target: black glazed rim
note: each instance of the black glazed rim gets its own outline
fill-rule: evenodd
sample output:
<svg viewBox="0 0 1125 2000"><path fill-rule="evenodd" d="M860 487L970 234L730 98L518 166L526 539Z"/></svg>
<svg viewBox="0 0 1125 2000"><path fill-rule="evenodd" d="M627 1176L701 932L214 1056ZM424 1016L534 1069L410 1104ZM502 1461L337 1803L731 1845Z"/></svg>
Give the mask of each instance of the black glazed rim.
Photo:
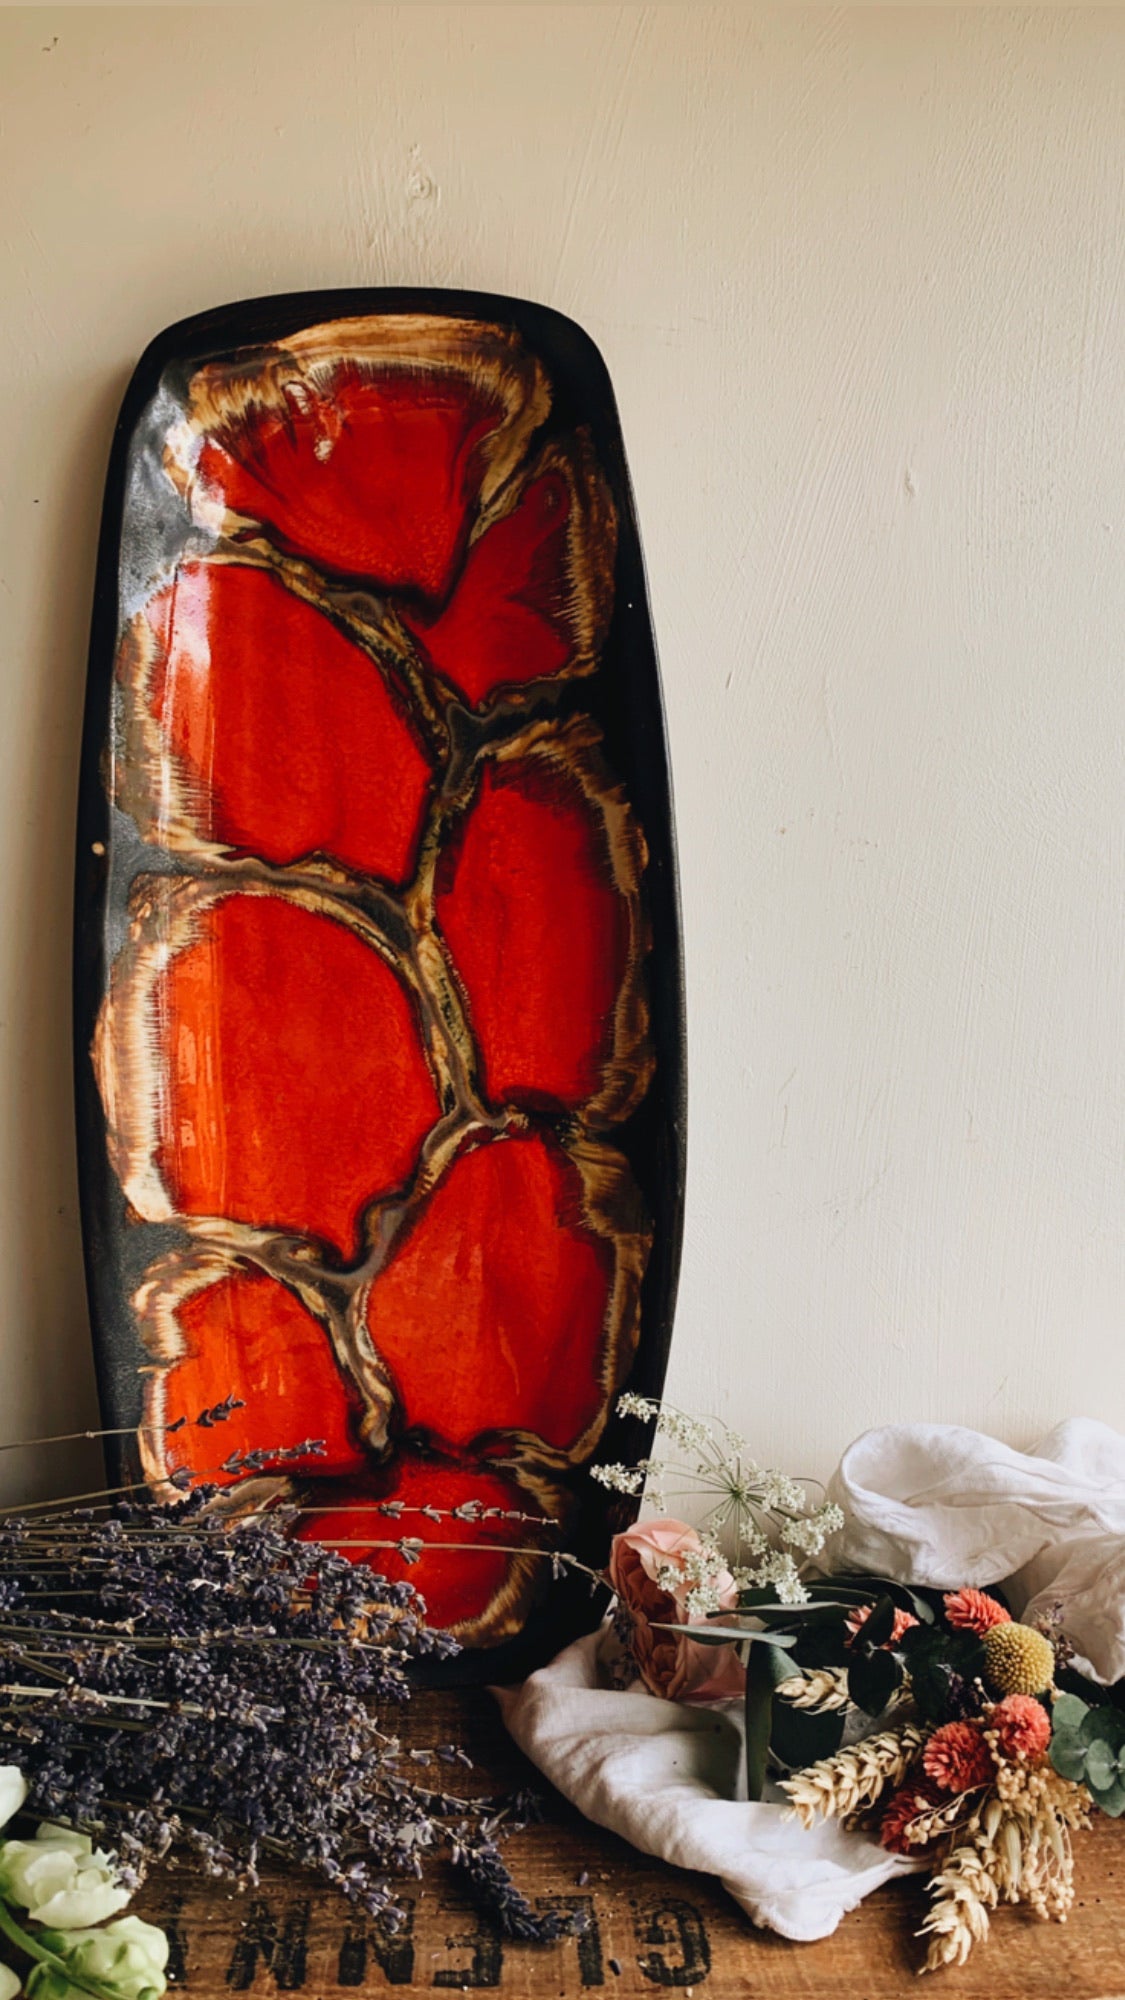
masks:
<svg viewBox="0 0 1125 2000"><path fill-rule="evenodd" d="M556 421L587 425L619 514L615 608L600 670L575 697L603 728L607 759L625 785L650 848L645 887L653 937L648 974L656 1073L642 1105L613 1137L630 1162L654 1222L653 1250L642 1288L640 1342L628 1387L644 1395L660 1397L671 1337L682 1242L685 1177L686 1107L684 986L673 811L661 687L633 496L612 386L601 352L581 327L548 307L502 296L458 290L348 288L288 294L229 304L179 322L160 333L145 350L126 391L111 448L96 569L79 792L74 927L74 1050L78 1155L84 1256L101 1407L106 1427L136 1426L140 1416L142 1351L129 1303L130 1277L164 1243L182 1240L175 1227L127 1222L125 1200L107 1159L106 1124L88 1053L112 958L110 931L122 920L124 896L111 908L108 891L112 815L101 775L110 727L129 458L134 437L160 387L175 392L196 367L236 350L281 341L307 325L375 314L427 314L485 320L513 328L544 364L552 380ZM516 1638L419 1672L428 1684L470 1684L518 1679L596 1623L606 1600L573 1575L551 1586ZM578 1509L569 1545L582 1561L599 1568L605 1561L610 1535L635 1519L639 1504L580 1477ZM632 1459L650 1448L652 1425L611 1414L595 1459ZM113 1486L140 1475L135 1439L111 1440L106 1464Z"/></svg>

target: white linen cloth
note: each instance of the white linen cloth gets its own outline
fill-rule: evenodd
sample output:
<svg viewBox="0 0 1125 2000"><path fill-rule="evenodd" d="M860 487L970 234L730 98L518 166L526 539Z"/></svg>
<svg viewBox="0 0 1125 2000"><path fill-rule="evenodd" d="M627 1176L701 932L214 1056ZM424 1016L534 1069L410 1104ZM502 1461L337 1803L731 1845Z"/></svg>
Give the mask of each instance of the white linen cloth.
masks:
<svg viewBox="0 0 1125 2000"><path fill-rule="evenodd" d="M572 1645L518 1688L495 1689L508 1730L531 1760L588 1818L672 1864L717 1876L754 1923L801 1942L829 1935L845 1914L882 1881L923 1864L889 1854L868 1836L823 1823L808 1831L789 1818L776 1790L759 1804L738 1797L742 1775L741 1704L687 1705L657 1700L638 1686L622 1692L598 1686L596 1633ZM946 1425L891 1426L866 1432L845 1454L828 1488L847 1516L832 1552L834 1564L943 1588L1003 1582L1017 1612L1028 1618L1059 1604L1064 1628L1097 1676L1109 1682L1125 1674L1125 1438L1099 1422L1077 1418L1056 1427L1033 1454L1021 1454L980 1433Z"/></svg>
<svg viewBox="0 0 1125 2000"><path fill-rule="evenodd" d="M718 1876L752 1921L802 1943L831 1934L847 1911L890 1876L913 1870L919 1863L890 1854L869 1837L825 1822L808 1831L789 1818L777 1792L760 1804L745 1801L741 1703L693 1705L657 1700L638 1684L623 1692L597 1686L599 1633L571 1645L518 1688L495 1689L505 1722L518 1745L554 1785L590 1819L673 1865Z"/></svg>
<svg viewBox="0 0 1125 2000"><path fill-rule="evenodd" d="M1002 1583L1017 1615L1029 1621L1059 1606L1062 1627L1095 1677L1110 1683L1125 1675L1125 1436L1093 1419L1071 1419L1056 1426L1031 1454L1022 1454L972 1429L935 1425L891 1426L869 1430L847 1449L828 1489L846 1514L846 1524L831 1551L836 1564L944 1589Z"/></svg>

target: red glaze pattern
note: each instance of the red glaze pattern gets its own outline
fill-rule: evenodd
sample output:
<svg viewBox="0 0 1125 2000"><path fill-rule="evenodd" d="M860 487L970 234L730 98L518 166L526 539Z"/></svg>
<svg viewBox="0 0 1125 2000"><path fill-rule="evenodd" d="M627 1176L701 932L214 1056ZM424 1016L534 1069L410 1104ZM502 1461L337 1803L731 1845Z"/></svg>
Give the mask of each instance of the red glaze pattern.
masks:
<svg viewBox="0 0 1125 2000"><path fill-rule="evenodd" d="M321 1238L348 1256L356 1250L359 1216L372 1195L405 1184L415 1167L423 1137L438 1116L438 1102L407 997L394 971L345 926L275 895L230 894L194 913L186 940L166 967L159 985L162 1096L156 1163L175 1214L222 1217Z"/></svg>
<svg viewBox="0 0 1125 2000"><path fill-rule="evenodd" d="M510 1544L544 1548L560 1545L557 1533L509 1517L527 1514L552 1521L562 1521L562 1496L544 1487L539 1492L508 1475L421 1457L407 1448L384 1467L348 1479L322 1481L298 1532L304 1539L342 1544L353 1559L369 1561L394 1581L409 1580L424 1594L430 1624L460 1628L471 1642L487 1635L488 1620L507 1615L524 1601L536 1559L510 1555ZM436 1547L427 1555L426 1545L467 1541L469 1522L447 1519L453 1508L497 1509L500 1519L483 1519L472 1528L472 1539L482 1553L469 1560L458 1547ZM392 1544L402 1538L422 1545L414 1560L407 1561ZM441 1510L445 1518L436 1522L420 1511L424 1506Z"/></svg>
<svg viewBox="0 0 1125 2000"><path fill-rule="evenodd" d="M464 1449L488 1431L530 1432L553 1450L567 1452L596 1421L605 1397L605 1328L612 1306L617 1263L614 1241L598 1235L587 1212L581 1169L554 1139L529 1131L475 1148L456 1159L372 1283L364 1314L368 1332L391 1375L407 1427L420 1428L445 1448Z"/></svg>
<svg viewBox="0 0 1125 2000"><path fill-rule="evenodd" d="M192 561L181 566L172 584L152 598L133 626L142 692L138 716L143 795L161 800L165 836L282 865L319 855L355 871L400 885L413 869L432 772L397 698L370 657L268 571ZM146 779L149 770L166 771L175 785L172 799ZM126 783L138 790L135 768Z"/></svg>
<svg viewBox="0 0 1125 2000"><path fill-rule="evenodd" d="M561 673L569 664L571 648L566 599L567 520L571 499L560 474L548 474L528 486L510 515L498 521L471 549L449 603L432 619L407 611L404 621L422 638L431 664L477 706L499 686L520 684Z"/></svg>
<svg viewBox="0 0 1125 2000"><path fill-rule="evenodd" d="M436 917L466 989L470 1020L480 1053L482 1089L491 1104L574 1110L601 1097L615 1053L618 1008L637 946L635 906L615 879L609 832L601 803L585 791L579 762L545 753L542 739L528 755L484 762L477 795L440 859L435 884Z"/></svg>
<svg viewBox="0 0 1125 2000"><path fill-rule="evenodd" d="M368 1457L358 1437L363 1403L334 1360L324 1329L292 1293L262 1272L235 1272L185 1295L175 1303L166 1334L172 1365L161 1372L161 1422L172 1425L186 1419L185 1427L166 1437L161 1470L166 1474L183 1467L199 1477L225 1484L235 1475L222 1469L231 1455L255 1450L266 1437L277 1449L290 1451L310 1439L324 1444L324 1453L309 1453L293 1461L293 1469L337 1476L363 1469ZM235 1381L252 1385L253 1395L224 1424L203 1430L193 1427L198 1414L223 1402ZM293 1396L294 1380L301 1382L300 1398ZM276 1461L264 1469L281 1469Z"/></svg>
<svg viewBox="0 0 1125 2000"><path fill-rule="evenodd" d="M156 1485L184 1466L230 1481L241 1453L323 1439L325 1453L267 1462L303 1499L300 1530L417 1583L432 1619L485 1646L518 1632L544 1574L534 1550L564 1544L576 1486L635 1350L650 1229L616 1132L646 1094L652 1071L646 991L645 843L588 714L555 714L559 682L596 673L612 607L615 515L587 436L551 425L551 383L515 335L485 324L401 315L325 326L198 371L165 441L164 465L193 522L192 552L153 586L122 632L116 798L149 846L94 1041L113 1161L132 1214L180 1226L182 1246L160 1249L133 1300L149 1361L142 1457ZM197 1429L194 1417L232 1393L245 1403L221 1430Z"/></svg>

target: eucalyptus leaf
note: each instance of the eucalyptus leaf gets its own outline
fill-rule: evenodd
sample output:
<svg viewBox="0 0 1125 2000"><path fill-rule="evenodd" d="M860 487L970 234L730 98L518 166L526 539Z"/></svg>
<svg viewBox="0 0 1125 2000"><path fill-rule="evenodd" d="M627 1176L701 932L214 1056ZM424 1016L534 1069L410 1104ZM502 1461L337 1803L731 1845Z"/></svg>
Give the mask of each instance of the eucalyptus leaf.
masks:
<svg viewBox="0 0 1125 2000"><path fill-rule="evenodd" d="M1055 1730L1077 1730L1084 1720L1088 1712L1088 1705L1077 1696L1070 1693L1063 1693L1056 1696L1052 1710L1053 1723Z"/></svg>
<svg viewBox="0 0 1125 2000"><path fill-rule="evenodd" d="M1090 1709L1080 1725L1079 1734L1089 1745L1100 1744L1108 1746L1115 1755L1125 1744L1125 1715L1115 1708L1101 1707Z"/></svg>
<svg viewBox="0 0 1125 2000"><path fill-rule="evenodd" d="M880 1647L891 1638L895 1621L896 1607L892 1598L885 1594L876 1603L869 1617L861 1627L854 1643L865 1652Z"/></svg>
<svg viewBox="0 0 1125 2000"><path fill-rule="evenodd" d="M1094 1740L1086 1751L1086 1779L1091 1788L1098 1792L1105 1792L1118 1778L1117 1757L1110 1745L1101 1740Z"/></svg>
<svg viewBox="0 0 1125 2000"><path fill-rule="evenodd" d="M1055 1730L1050 1745L1050 1761L1058 1773L1071 1782L1079 1783L1084 1781L1086 1767L1087 1749L1073 1729Z"/></svg>
<svg viewBox="0 0 1125 2000"><path fill-rule="evenodd" d="M784 1607L790 1620L799 1620L801 1624L834 1623L841 1624L845 1621L836 1614L851 1612L855 1606L848 1601L836 1599L819 1599L808 1605Z"/></svg>
<svg viewBox="0 0 1125 2000"><path fill-rule="evenodd" d="M889 1704L901 1684L902 1670L892 1654L884 1651L875 1651L869 1654L858 1654L848 1668L848 1692L855 1705L869 1715L875 1716L881 1714Z"/></svg>
<svg viewBox="0 0 1125 2000"><path fill-rule="evenodd" d="M705 1624L701 1625L683 1625L668 1621L652 1621L652 1629L671 1631L684 1635L703 1645L719 1645L734 1641L747 1641L767 1644L781 1648L792 1648L796 1643L795 1636L755 1630L747 1626Z"/></svg>
<svg viewBox="0 0 1125 2000"><path fill-rule="evenodd" d="M933 1624L935 1617L934 1607L925 1594L896 1580L874 1575L862 1575L848 1572L828 1579L827 1583L841 1595L849 1588L850 1594L862 1601L889 1595L898 1607L910 1611L924 1624Z"/></svg>
<svg viewBox="0 0 1125 2000"><path fill-rule="evenodd" d="M777 1663L772 1646L755 1646L748 1656L745 1701L745 1747L748 1799L759 1802L764 1790L773 1722L774 1690L784 1676Z"/></svg>
<svg viewBox="0 0 1125 2000"><path fill-rule="evenodd" d="M1125 1779L1118 1777L1104 1790L1091 1784L1091 1790L1099 1808L1110 1817L1118 1817L1125 1813Z"/></svg>
<svg viewBox="0 0 1125 2000"><path fill-rule="evenodd" d="M960 1669L938 1655L924 1657L910 1663L911 1689L919 1713L924 1721L941 1721L947 1718L952 1708L955 1689L965 1680Z"/></svg>
<svg viewBox="0 0 1125 2000"><path fill-rule="evenodd" d="M834 1753L842 1740L846 1718L846 1710L811 1712L797 1708L783 1698L774 1702L770 1750L772 1755L788 1768L801 1768Z"/></svg>
<svg viewBox="0 0 1125 2000"><path fill-rule="evenodd" d="M838 1604L847 1604L850 1611L853 1604L870 1604L878 1593L873 1590L867 1590L838 1582L834 1579L826 1584L806 1584L810 1596L819 1602L829 1598Z"/></svg>

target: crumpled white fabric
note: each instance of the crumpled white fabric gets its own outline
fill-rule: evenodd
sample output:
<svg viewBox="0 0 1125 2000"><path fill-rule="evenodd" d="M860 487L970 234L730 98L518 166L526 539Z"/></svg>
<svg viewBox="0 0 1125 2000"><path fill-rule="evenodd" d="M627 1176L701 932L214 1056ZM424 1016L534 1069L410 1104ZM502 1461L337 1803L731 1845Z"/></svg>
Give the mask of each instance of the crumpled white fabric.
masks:
<svg viewBox="0 0 1125 2000"><path fill-rule="evenodd" d="M982 1434L950 1425L891 1426L868 1431L847 1450L828 1488L847 1516L832 1552L833 1564L941 1588L1003 1583L1017 1613L1029 1618L1060 1605L1064 1628L1093 1672L1108 1682L1125 1675L1125 1438L1097 1420L1073 1419L1056 1427L1033 1454L1021 1454ZM673 1864L717 1876L753 1921L798 1942L830 1935L844 1914L884 1880L923 1864L889 1854L868 1836L823 1823L808 1831L788 1817L776 1791L759 1804L738 1797L742 1776L741 1705L690 1706L657 1700L639 1687L622 1692L598 1686L596 1633L572 1645L518 1688L495 1690L510 1734L548 1779L590 1819Z"/></svg>
<svg viewBox="0 0 1125 2000"><path fill-rule="evenodd" d="M778 1793L758 1804L744 1797L741 1703L690 1706L656 1699L641 1688L615 1691L597 1686L598 1633L573 1644L519 1687L494 1690L514 1740L552 1783L590 1819L673 1865L717 1876L753 1922L802 1943L831 1934L845 1913L888 1877L917 1868L918 1863L890 1854L865 1834L847 1832L829 1821L807 1831L789 1817Z"/></svg>
<svg viewBox="0 0 1125 2000"><path fill-rule="evenodd" d="M1063 1628L1092 1674L1109 1683L1125 1675L1125 1437L1097 1420L1076 1418L1058 1424L1031 1454L1020 1453L979 1432L952 1426L922 1424L871 1429L847 1449L828 1491L844 1510L847 1523L832 1547L835 1564L941 1588L1002 1583L1017 1614L1029 1621L1059 1606Z"/></svg>

